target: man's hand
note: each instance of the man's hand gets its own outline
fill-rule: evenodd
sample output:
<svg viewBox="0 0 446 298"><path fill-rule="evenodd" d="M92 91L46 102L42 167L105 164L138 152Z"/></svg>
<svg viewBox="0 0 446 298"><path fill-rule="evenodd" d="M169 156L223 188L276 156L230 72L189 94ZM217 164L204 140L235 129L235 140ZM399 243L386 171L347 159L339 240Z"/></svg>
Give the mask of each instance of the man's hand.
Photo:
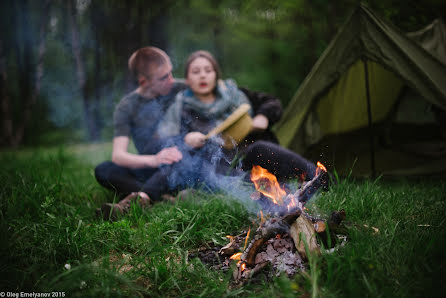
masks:
<svg viewBox="0 0 446 298"><path fill-rule="evenodd" d="M206 139L205 135L199 132L191 132L187 134L186 135L184 139L184 140L186 144L193 148L200 148L205 144L206 140Z"/></svg>
<svg viewBox="0 0 446 298"><path fill-rule="evenodd" d="M267 129L269 122L267 117L261 114L257 114L253 119L252 124L252 131L262 131Z"/></svg>
<svg viewBox="0 0 446 298"><path fill-rule="evenodd" d="M182 154L178 149L177 147L167 147L169 148L165 148L160 151L155 155L158 166L164 164L171 164L180 161L182 158Z"/></svg>

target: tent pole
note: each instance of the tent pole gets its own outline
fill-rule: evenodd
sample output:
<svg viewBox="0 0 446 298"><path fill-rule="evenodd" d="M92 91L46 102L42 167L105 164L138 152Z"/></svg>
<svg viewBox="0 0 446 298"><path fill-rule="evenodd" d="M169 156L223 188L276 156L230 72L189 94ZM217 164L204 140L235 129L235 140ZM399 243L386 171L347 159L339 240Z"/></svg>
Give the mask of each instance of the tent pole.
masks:
<svg viewBox="0 0 446 298"><path fill-rule="evenodd" d="M367 62L365 56L360 59L363 61L365 76L366 97L367 101L368 123L370 138L370 156L371 166L372 176L373 180L376 177L375 160L374 135L372 120L371 105L370 99L369 78L368 73L368 69Z"/></svg>

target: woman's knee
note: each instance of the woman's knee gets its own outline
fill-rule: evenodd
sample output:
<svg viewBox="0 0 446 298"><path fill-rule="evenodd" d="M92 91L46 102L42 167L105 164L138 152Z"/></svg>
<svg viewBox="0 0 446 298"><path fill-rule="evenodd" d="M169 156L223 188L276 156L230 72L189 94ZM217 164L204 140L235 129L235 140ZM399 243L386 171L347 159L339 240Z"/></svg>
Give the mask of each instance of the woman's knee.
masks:
<svg viewBox="0 0 446 298"><path fill-rule="evenodd" d="M247 147L246 151L245 151L247 156L255 156L266 153L268 149L270 149L271 144L265 141L257 141Z"/></svg>

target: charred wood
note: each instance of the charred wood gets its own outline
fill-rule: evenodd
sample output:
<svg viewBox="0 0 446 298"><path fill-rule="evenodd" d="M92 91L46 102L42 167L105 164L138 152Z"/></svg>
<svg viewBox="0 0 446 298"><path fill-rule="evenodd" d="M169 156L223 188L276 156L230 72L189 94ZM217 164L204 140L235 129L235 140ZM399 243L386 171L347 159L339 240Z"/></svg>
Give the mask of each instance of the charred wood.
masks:
<svg viewBox="0 0 446 298"><path fill-rule="evenodd" d="M250 267L254 266L255 262L255 258L257 253L264 243L271 238L276 237L276 235L287 233L289 229L289 225L297 219L302 213L301 208L296 208L290 213L281 218L273 218L268 221L257 229L256 234L253 239L249 244L242 255L241 261L246 263L246 265Z"/></svg>
<svg viewBox="0 0 446 298"><path fill-rule="evenodd" d="M328 181L327 172L320 170L313 179L303 185L293 196L297 197L298 201L304 204L317 192L322 188L325 188L327 184Z"/></svg>
<svg viewBox="0 0 446 298"><path fill-rule="evenodd" d="M341 226L341 222L346 218L346 214L344 209L343 209L339 211L333 211L329 218L326 222L318 222L317 225L315 223L315 228L319 238L323 245L327 248L333 248L336 244L336 234L346 234L346 232Z"/></svg>

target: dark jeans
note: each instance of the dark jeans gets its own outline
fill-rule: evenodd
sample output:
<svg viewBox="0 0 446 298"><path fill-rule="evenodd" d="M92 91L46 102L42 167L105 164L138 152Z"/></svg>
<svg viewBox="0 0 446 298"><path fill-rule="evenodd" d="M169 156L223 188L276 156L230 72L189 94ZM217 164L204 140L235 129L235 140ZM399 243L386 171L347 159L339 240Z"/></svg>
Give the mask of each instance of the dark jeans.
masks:
<svg viewBox="0 0 446 298"><path fill-rule="evenodd" d="M240 170L230 168L230 161L223 156L218 156L211 154L212 150L203 150L198 152L194 151L183 151L183 160L173 165L159 168L131 169L119 166L110 161L102 163L96 167L95 172L96 179L101 185L118 193L123 194L141 190L146 193L154 200L159 200L161 195L168 192L189 187L195 187L203 182L211 189L217 187L218 175L229 175L234 176L242 174ZM254 165L259 165L277 176L279 182L291 179L312 179L315 174L316 166L296 153L271 142L257 141L243 151L242 170L246 172L250 171Z"/></svg>
<svg viewBox="0 0 446 298"><path fill-rule="evenodd" d="M122 195L137 191L142 191L148 194L153 201L160 200L161 194L172 192L180 189L191 188L204 184L211 190L217 188L219 176L228 174L234 176L242 170L231 169L230 161L218 145L214 144L209 144L198 150L193 150L181 144L177 147L182 151L183 157L181 161L172 165L165 165L158 168L132 169L120 166L110 161L103 162L95 168L95 176L97 180L101 185Z"/></svg>
<svg viewBox="0 0 446 298"><path fill-rule="evenodd" d="M144 191L144 186L148 181L150 186L157 185L159 187L151 189L155 194L162 193L166 189L166 184L164 180L164 176L158 173L159 169L150 168L140 169L132 169L120 166L110 161L106 161L98 165L95 169L95 175L96 179L102 186L115 192L120 195L125 195L137 191Z"/></svg>

